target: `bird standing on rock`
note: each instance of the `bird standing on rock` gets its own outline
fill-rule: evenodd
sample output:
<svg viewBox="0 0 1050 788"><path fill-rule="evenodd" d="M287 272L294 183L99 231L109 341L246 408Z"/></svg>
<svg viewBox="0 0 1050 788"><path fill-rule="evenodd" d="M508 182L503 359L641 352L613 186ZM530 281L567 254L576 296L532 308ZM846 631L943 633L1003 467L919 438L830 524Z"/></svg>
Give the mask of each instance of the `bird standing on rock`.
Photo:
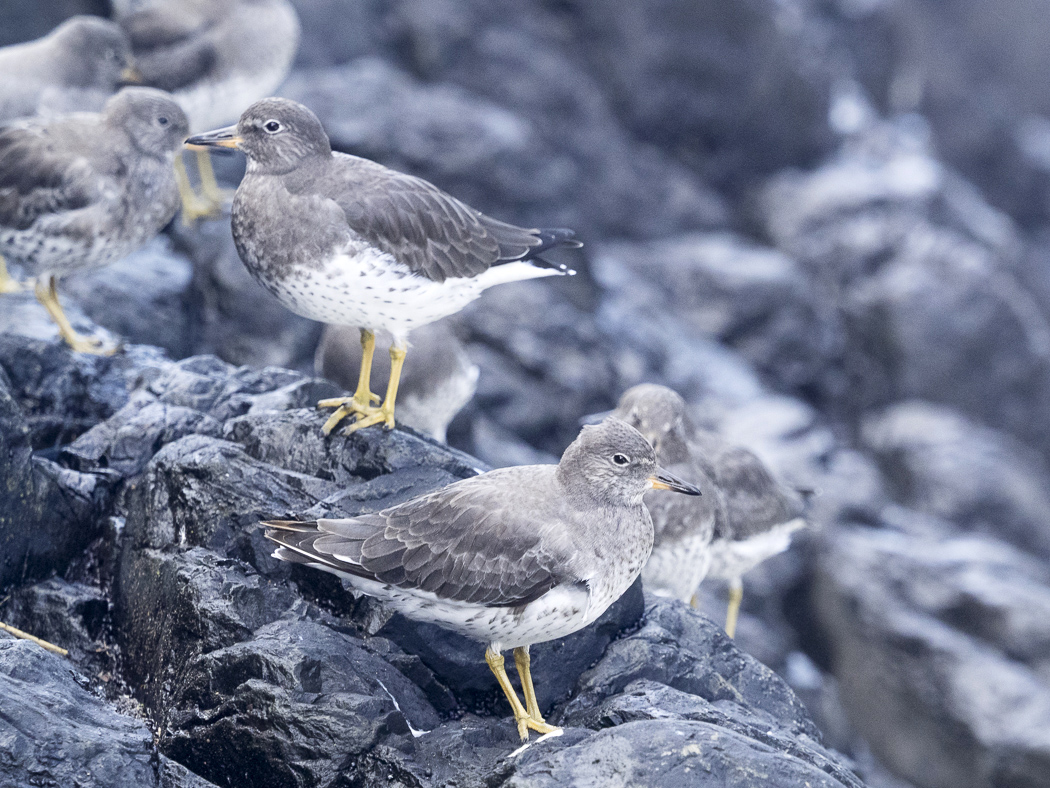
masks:
<svg viewBox="0 0 1050 788"><path fill-rule="evenodd" d="M128 36L144 84L170 92L187 114L193 133L232 122L249 104L274 92L287 76L299 46L300 25L293 6L288 0L114 0L114 16ZM194 194L181 158L176 160L178 179L183 198L183 217L187 220L217 215L223 201L206 149L196 151L202 196Z"/></svg>
<svg viewBox="0 0 1050 788"><path fill-rule="evenodd" d="M789 548L792 533L803 525L803 497L777 482L759 458L743 447L732 445L716 434L696 427L688 416L685 400L673 390L656 384L642 384L625 391L612 415L637 428L653 444L659 461L680 473L686 479L712 489L712 495L681 503L654 495L647 501L657 529L652 559L643 572L643 581L655 591L689 601L706 575L731 583L725 630L733 638L743 593L742 575L763 561Z"/></svg>
<svg viewBox="0 0 1050 788"><path fill-rule="evenodd" d="M150 88L125 88L108 100L101 114L77 113L51 118L28 119L0 128L0 254L19 265L36 280L36 295L58 326L62 336L75 351L110 354L115 348L103 349L97 341L76 334L57 301L56 279L71 272L100 267L122 258L152 239L173 217L179 204L172 163L189 129L185 113L167 94Z"/></svg>
<svg viewBox="0 0 1050 788"><path fill-rule="evenodd" d="M502 283L575 272L545 261L538 255L557 246L579 247L571 229L526 229L492 219L419 178L403 174L366 159L332 151L329 139L316 116L308 108L287 99L269 98L249 106L237 125L189 138L188 144L241 149L248 156L247 172L235 195L231 228L240 257L255 278L293 312L321 322L360 327L363 357L355 395L319 403L323 407L338 407L323 429L326 435L348 414L359 418L347 431L378 424L394 426L394 407L410 330L459 311L487 288ZM374 407L370 376L376 329L392 334L390 379L382 406Z"/></svg>
<svg viewBox="0 0 1050 788"><path fill-rule="evenodd" d="M109 96L116 92L124 82L137 81L138 77L132 66L130 44L121 29L112 22L95 16L75 16L65 21L46 36L33 41L0 48L0 122L34 115L43 109L62 111L98 110Z"/></svg>
<svg viewBox="0 0 1050 788"><path fill-rule="evenodd" d="M701 491L658 468L653 448L636 430L614 418L597 425L584 428L556 465L517 466L481 474L382 511L346 519L265 522L265 536L278 544L274 557L331 572L347 580L356 590L381 599L410 618L438 624L487 644L486 660L512 707L520 738L527 741L529 729L541 733L557 731L542 718L530 672L529 646L571 634L596 620L634 582L653 545L653 524L641 498L648 489L665 489L696 496ZM523 707L506 674L502 650L512 647L526 702Z"/></svg>

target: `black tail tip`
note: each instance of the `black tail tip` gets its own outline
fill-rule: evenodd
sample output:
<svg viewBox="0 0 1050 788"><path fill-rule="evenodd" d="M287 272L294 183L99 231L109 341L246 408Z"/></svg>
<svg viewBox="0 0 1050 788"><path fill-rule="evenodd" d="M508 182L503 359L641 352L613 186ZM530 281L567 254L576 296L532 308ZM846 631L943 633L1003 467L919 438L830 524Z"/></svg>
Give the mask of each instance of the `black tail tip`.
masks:
<svg viewBox="0 0 1050 788"><path fill-rule="evenodd" d="M568 248L579 248L583 246L583 242L575 238L575 231L567 228L545 228L537 230L537 234L541 241L541 249L546 249L558 246L562 246Z"/></svg>

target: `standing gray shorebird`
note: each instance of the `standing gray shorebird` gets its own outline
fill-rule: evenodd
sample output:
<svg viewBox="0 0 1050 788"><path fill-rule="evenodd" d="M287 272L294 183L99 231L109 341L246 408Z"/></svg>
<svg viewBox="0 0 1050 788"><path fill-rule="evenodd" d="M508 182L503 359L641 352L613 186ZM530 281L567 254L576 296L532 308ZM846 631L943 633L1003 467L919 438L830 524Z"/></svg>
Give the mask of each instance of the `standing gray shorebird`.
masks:
<svg viewBox="0 0 1050 788"><path fill-rule="evenodd" d="M144 84L170 92L189 117L191 132L199 132L232 122L251 103L273 93L287 77L300 44L300 23L290 0L113 0L114 16L128 36ZM194 194L182 158L176 159L177 175L183 198L183 216L187 221L217 215L224 199L215 177L207 150L196 151L202 195Z"/></svg>
<svg viewBox="0 0 1050 788"><path fill-rule="evenodd" d="M0 48L0 122L35 115L42 109L61 110L97 110L124 82L137 80L137 75L131 65L131 48L125 35L115 23L95 16L75 16L65 21L46 36L32 41Z"/></svg>
<svg viewBox="0 0 1050 788"><path fill-rule="evenodd" d="M394 427L394 406L410 330L459 311L487 288L502 283L575 272L546 262L538 255L557 246L581 247L570 229L527 229L494 220L419 178L403 174L366 159L332 151L329 140L317 117L308 108L287 99L271 98L254 103L233 126L189 138L188 144L240 149L247 155L247 170L233 201L232 231L240 257L251 274L293 312L326 323L360 327L363 357L355 395L321 402L321 407L338 407L322 429L327 435L347 414L356 413L359 419L347 431L382 423ZM390 379L382 406L374 407L369 379L376 329L392 334Z"/></svg>
<svg viewBox="0 0 1050 788"><path fill-rule="evenodd" d="M633 583L651 551L654 527L641 498L647 489L666 489L697 496L701 491L658 468L653 448L637 431L617 419L608 419L600 425L585 427L556 464L503 468L469 478L380 512L347 519L326 519L310 522L268 521L265 536L278 544L274 557L332 572L348 581L356 590L383 600L410 618L438 624L487 644L485 659L509 701L522 741L528 738L528 729L544 734L558 730L543 720L531 677L529 646L571 634L594 621ZM502 650L512 647L526 702L523 707L506 674Z"/></svg>
<svg viewBox="0 0 1050 788"><path fill-rule="evenodd" d="M0 128L0 254L22 267L35 281L36 295L58 326L62 336L75 351L108 354L96 340L81 337L74 331L57 300L56 279L76 271L100 267L120 259L149 241L173 218L179 204L172 163L189 128L181 108L162 91L135 87L124 89L108 100L101 114L77 113L45 119L28 119ZM0 291L15 289L6 277L5 267L0 264Z"/></svg>
<svg viewBox="0 0 1050 788"><path fill-rule="evenodd" d="M650 563L643 572L643 579L654 591L689 601L705 576L726 580L731 585L725 630L734 637L743 591L742 576L759 563L789 548L792 533L804 525L802 496L776 481L761 460L747 449L729 443L714 433L698 428L688 416L685 400L673 390L656 384L642 384L625 391L612 414L635 427L653 444L660 462L671 467L688 480L713 488L715 494L696 501L677 502L658 499L655 494L646 499L656 526L656 543Z"/></svg>

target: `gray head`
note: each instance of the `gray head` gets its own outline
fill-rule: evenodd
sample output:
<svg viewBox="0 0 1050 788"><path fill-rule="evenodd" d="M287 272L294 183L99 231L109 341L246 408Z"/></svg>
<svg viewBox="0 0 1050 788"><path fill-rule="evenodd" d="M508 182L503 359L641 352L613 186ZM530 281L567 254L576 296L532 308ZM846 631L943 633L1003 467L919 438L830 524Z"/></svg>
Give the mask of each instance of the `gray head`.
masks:
<svg viewBox="0 0 1050 788"><path fill-rule="evenodd" d="M613 415L634 427L650 441L656 449L662 461L670 463L682 462L687 458L686 438L695 431L687 413L687 406L684 399L672 389L656 384L641 384L628 389L621 397Z"/></svg>
<svg viewBox="0 0 1050 788"><path fill-rule="evenodd" d="M263 173L278 174L289 171L308 158L330 156L331 150L329 139L316 115L306 107L291 100L279 98L267 98L252 104L242 115L236 127L239 140L237 147L246 153L250 167Z"/></svg>
<svg viewBox="0 0 1050 788"><path fill-rule="evenodd" d="M658 467L654 450L641 433L621 420L611 417L596 425L583 427L579 437L564 451L558 467L558 476L567 491L593 499L596 505L640 505L643 494L650 489L667 489L694 495L701 494L698 489L676 478Z"/></svg>
<svg viewBox="0 0 1050 788"><path fill-rule="evenodd" d="M62 84L70 87L93 88L108 92L114 91L129 75L132 62L131 48L127 38L118 25L108 20L92 16L74 16L60 25L48 35L47 39L54 52L54 62L61 75Z"/></svg>
<svg viewBox="0 0 1050 788"><path fill-rule="evenodd" d="M189 125L185 113L169 94L152 88L138 87L127 87L108 100L103 110L104 121L108 127L122 129L141 153L154 158L173 158L188 133Z"/></svg>

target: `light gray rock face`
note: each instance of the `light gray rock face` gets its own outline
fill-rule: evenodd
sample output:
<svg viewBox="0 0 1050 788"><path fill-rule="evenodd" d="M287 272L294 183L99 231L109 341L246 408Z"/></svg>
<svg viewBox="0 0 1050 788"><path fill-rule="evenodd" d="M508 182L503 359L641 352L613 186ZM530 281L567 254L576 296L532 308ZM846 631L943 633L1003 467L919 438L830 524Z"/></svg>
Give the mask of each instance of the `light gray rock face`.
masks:
<svg viewBox="0 0 1050 788"><path fill-rule="evenodd" d="M951 522L961 529L978 531L997 537L1043 557L1050 556L1050 471L1042 457L1010 436L988 428L946 408L916 401L901 403L864 420L862 436L881 466L895 500L908 507Z"/></svg>
<svg viewBox="0 0 1050 788"><path fill-rule="evenodd" d="M612 292L608 294L639 317L665 311L675 315L687 335L712 338L732 347L755 366L777 390L796 391L816 385L823 373L824 359L837 348L834 315L816 300L804 270L795 261L780 252L726 233L684 235L647 243L606 244L597 248L592 266L597 282Z"/></svg>
<svg viewBox="0 0 1050 788"><path fill-rule="evenodd" d="M828 540L814 592L819 617L829 640L843 700L853 722L885 764L917 785L938 788L1001 785L1044 786L1050 784L1050 674L1046 673L1050 642L1050 575L1042 564L994 540L974 538L936 540L883 531L862 530L837 534Z"/></svg>

